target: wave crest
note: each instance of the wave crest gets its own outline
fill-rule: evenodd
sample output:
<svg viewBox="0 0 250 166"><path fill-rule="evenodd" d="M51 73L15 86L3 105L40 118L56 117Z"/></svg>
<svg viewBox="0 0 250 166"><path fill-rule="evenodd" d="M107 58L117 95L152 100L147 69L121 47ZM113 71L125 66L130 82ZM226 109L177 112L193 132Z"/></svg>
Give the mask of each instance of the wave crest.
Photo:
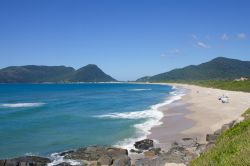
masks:
<svg viewBox="0 0 250 166"><path fill-rule="evenodd" d="M150 131L153 127L158 126L162 124L161 120L164 116L163 112L158 109L161 107L167 105L173 102L181 99L185 94L185 92L181 89L176 89L175 91L171 92L170 91L171 97L167 98L164 102L154 105L151 106L150 109L142 111L129 112L119 113L118 112L95 116L95 117L100 118L121 119L145 119L147 120L142 123L136 124L133 126L136 130L136 136L135 136L131 138L124 139L123 141L119 141L115 146L124 148L129 150L133 148L134 141L135 142L144 139L151 133Z"/></svg>
<svg viewBox="0 0 250 166"><path fill-rule="evenodd" d="M45 103L5 103L7 104L2 104L0 105L1 107L12 108L19 108L34 107L39 107L45 105Z"/></svg>
<svg viewBox="0 0 250 166"><path fill-rule="evenodd" d="M128 91L149 91L153 89L151 89L128 89Z"/></svg>

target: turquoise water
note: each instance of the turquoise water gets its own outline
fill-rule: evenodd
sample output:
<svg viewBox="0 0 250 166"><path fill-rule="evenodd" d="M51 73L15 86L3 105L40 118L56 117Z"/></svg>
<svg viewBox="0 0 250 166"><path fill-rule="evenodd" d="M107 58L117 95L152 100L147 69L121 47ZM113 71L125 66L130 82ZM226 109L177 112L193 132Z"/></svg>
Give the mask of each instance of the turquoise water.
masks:
<svg viewBox="0 0 250 166"><path fill-rule="evenodd" d="M156 110L159 105L154 105L162 102L171 97L172 87L160 85L138 84L96 84L91 84L0 84L0 158L14 157L27 154L40 155L48 155L51 153L92 145L117 145L126 147L134 140L144 137L152 126L157 124L162 116L162 113Z"/></svg>

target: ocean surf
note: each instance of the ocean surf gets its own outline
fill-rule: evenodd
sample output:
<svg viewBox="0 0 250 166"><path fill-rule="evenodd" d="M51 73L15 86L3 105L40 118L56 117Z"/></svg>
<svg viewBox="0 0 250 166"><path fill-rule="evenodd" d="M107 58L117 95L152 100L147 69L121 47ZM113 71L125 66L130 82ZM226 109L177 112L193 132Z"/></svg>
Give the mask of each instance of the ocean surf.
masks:
<svg viewBox="0 0 250 166"><path fill-rule="evenodd" d="M6 84L0 85L0 93L1 103L0 110L0 145L1 149L0 154L0 158L9 158L24 155L28 153L39 155L49 155L54 153L86 146L97 145L117 146L125 148L131 149L135 141L146 138L153 126L160 125L163 114L158 108L171 103L181 98L183 92L170 86L153 84L97 84L87 83L85 84Z"/></svg>

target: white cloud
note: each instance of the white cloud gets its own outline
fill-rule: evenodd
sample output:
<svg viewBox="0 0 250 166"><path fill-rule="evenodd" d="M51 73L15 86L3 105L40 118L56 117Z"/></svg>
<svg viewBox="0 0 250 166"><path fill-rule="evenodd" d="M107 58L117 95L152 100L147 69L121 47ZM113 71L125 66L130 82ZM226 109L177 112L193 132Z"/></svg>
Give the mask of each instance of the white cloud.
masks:
<svg viewBox="0 0 250 166"><path fill-rule="evenodd" d="M229 36L225 33L221 36L221 40L225 40L223 41L229 40Z"/></svg>
<svg viewBox="0 0 250 166"><path fill-rule="evenodd" d="M176 49L172 49L165 52L160 55L162 57L169 57L177 55L180 53L180 50L175 48Z"/></svg>
<svg viewBox="0 0 250 166"><path fill-rule="evenodd" d="M196 44L198 47L203 48L210 48L210 46L200 41L199 40Z"/></svg>
<svg viewBox="0 0 250 166"><path fill-rule="evenodd" d="M237 35L237 39L242 40L246 39L247 37L248 36L244 33L238 33Z"/></svg>

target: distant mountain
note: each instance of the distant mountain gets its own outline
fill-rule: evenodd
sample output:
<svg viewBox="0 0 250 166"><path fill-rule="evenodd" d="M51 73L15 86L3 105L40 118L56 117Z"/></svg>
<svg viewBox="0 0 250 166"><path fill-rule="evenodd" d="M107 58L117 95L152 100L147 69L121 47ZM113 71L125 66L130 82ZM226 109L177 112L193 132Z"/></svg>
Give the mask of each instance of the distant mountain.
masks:
<svg viewBox="0 0 250 166"><path fill-rule="evenodd" d="M201 65L191 65L180 69L176 69L150 77L143 77L137 80L137 81L146 82L152 82L171 81L181 81L202 80L212 80L229 79L233 79L241 77L250 77L250 61L242 61L234 59L231 59L223 57L218 57L208 62L200 64Z"/></svg>
<svg viewBox="0 0 250 166"><path fill-rule="evenodd" d="M73 76L70 80L70 81L75 82L105 82L116 81L115 79L110 76L106 74L97 66L93 64L90 64L86 66L79 69L75 72Z"/></svg>
<svg viewBox="0 0 250 166"><path fill-rule="evenodd" d="M44 66L29 65L25 66L13 66L0 69L0 83L33 83L54 82L103 82L116 81L116 80L106 74L100 69L95 65L88 65L84 67L77 70L71 67L59 66Z"/></svg>

